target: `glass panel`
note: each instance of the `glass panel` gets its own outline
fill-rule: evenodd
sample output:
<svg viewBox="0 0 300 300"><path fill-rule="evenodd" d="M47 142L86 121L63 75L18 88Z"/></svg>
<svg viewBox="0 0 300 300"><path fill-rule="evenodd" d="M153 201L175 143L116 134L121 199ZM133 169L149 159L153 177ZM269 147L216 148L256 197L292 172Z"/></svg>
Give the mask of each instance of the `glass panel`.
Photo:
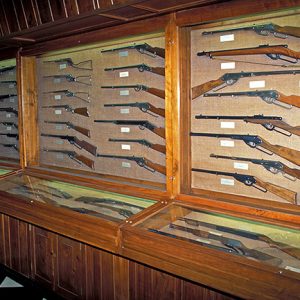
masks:
<svg viewBox="0 0 300 300"><path fill-rule="evenodd" d="M6 179L5 179L0 182L0 191L4 191L10 194L17 195L21 195L24 200L32 202L36 201L45 203L59 207L67 208L80 213L102 218L112 221L119 222L130 217L155 203L155 201L108 192L95 189L53 180L46 180L41 178L19 174Z"/></svg>
<svg viewBox="0 0 300 300"><path fill-rule="evenodd" d="M218 250L234 255L236 255L296 272L300 272L300 231L287 228L239 218L217 213L188 208L174 204L162 210L150 218L137 225L137 226L162 235L171 237Z"/></svg>

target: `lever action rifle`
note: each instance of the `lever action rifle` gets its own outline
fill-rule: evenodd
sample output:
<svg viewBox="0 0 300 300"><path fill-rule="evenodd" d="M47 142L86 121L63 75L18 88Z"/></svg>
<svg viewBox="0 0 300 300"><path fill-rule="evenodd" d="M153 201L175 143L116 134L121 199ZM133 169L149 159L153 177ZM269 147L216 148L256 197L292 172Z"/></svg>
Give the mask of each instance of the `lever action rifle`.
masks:
<svg viewBox="0 0 300 300"><path fill-rule="evenodd" d="M17 151L19 152L18 146L17 145L12 143L13 144L0 143L1 146L9 148L13 148Z"/></svg>
<svg viewBox="0 0 300 300"><path fill-rule="evenodd" d="M207 97L224 97L228 96L233 97L240 96L255 97L259 97L268 104L274 104L287 109L291 109L293 106L298 107L300 108L300 96L294 95L287 96L275 90L262 90L258 91L247 91L237 92L215 93L206 93L202 96Z"/></svg>
<svg viewBox="0 0 300 300"><path fill-rule="evenodd" d="M14 138L18 140L19 138L18 134L14 133L0 133L0 135L3 135L9 138Z"/></svg>
<svg viewBox="0 0 300 300"><path fill-rule="evenodd" d="M44 148L43 151L47 152L56 153L60 153L67 156L71 159L80 164L80 165L83 164L87 166L92 169L94 169L94 161L84 156L79 154L74 151L64 150L50 149Z"/></svg>
<svg viewBox="0 0 300 300"><path fill-rule="evenodd" d="M144 44L138 44L130 45L122 47L114 48L106 50L102 50L101 53L112 52L116 51L120 51L128 49L134 49L141 53L141 54L145 54L154 58L158 56L162 58L165 58L165 49L158 47L153 47L146 43L142 43Z"/></svg>
<svg viewBox="0 0 300 300"><path fill-rule="evenodd" d="M54 90L56 91L52 91L44 92L44 94L57 94L62 93L67 97L72 97L77 98L83 101L90 103L90 99L89 94L88 92L74 92L67 90ZM82 94L87 95L86 99L79 96L76 94Z"/></svg>
<svg viewBox="0 0 300 300"><path fill-rule="evenodd" d="M53 63L66 64L66 66L68 66L79 69L86 70L93 70L92 65L92 60L88 60L79 62L75 64L71 58L63 58L59 59L47 61L44 61L44 63ZM89 65L85 67L80 66L81 65Z"/></svg>
<svg viewBox="0 0 300 300"><path fill-rule="evenodd" d="M18 129L18 125L16 123L12 122L0 122L0 124L3 124L5 126L10 126L15 128Z"/></svg>
<svg viewBox="0 0 300 300"><path fill-rule="evenodd" d="M290 245L275 241L269 237L263 234L251 232L249 231L233 228L220 225L217 225L184 217L180 217L177 219L183 221L187 224L194 226L202 226L215 230L236 235L250 239L262 241L267 243L270 247L279 249L280 250L298 259L300 259L300 249L294 247Z"/></svg>
<svg viewBox="0 0 300 300"><path fill-rule="evenodd" d="M191 132L189 136L199 136L219 138L227 138L237 140L241 140L251 148L255 148L260 151L266 154L271 155L275 154L286 159L287 160L299 166L300 164L300 151L289 148L283 146L271 144L259 136L257 135L230 134L208 133L197 133ZM263 150L267 149L268 151Z"/></svg>
<svg viewBox="0 0 300 300"><path fill-rule="evenodd" d="M274 116L255 115L253 116L227 116L205 115L196 115L195 118L198 119L212 119L223 120L221 119L228 120L241 120L247 123L258 124L262 125L264 128L270 131L275 131L279 133L287 136L291 136L293 134L300 136L300 126L292 126L282 121L282 117ZM275 128L279 128L284 130L282 131L278 130Z"/></svg>
<svg viewBox="0 0 300 300"><path fill-rule="evenodd" d="M236 49L221 50L213 51L205 51L196 53L199 56L207 56L211 58L215 57L224 56L252 55L264 54L268 57L273 60L281 60L286 61L290 63L297 63L300 56L300 52L295 51L288 48L288 45L260 45L257 47L244 48ZM292 58L296 59L294 61L281 57L283 56Z"/></svg>
<svg viewBox="0 0 300 300"><path fill-rule="evenodd" d="M49 184L38 183L38 185L46 188L50 190L52 192L50 193L58 194L60 195L54 195L60 198L70 199L74 197L70 194L64 191L53 187L48 185Z"/></svg>
<svg viewBox="0 0 300 300"><path fill-rule="evenodd" d="M300 179L300 169L295 169L291 168L279 161L256 159L241 157L226 156L222 155L210 154L210 157L215 158L227 159L251 162L251 163L263 166L265 169L274 174L279 174L277 173L281 172L285 178L292 180L296 180L296 178Z"/></svg>
<svg viewBox="0 0 300 300"><path fill-rule="evenodd" d="M112 142L117 142L138 143L145 146L162 153L165 154L166 152L166 147L163 145L158 144L154 144L144 139L119 139L109 138L109 141Z"/></svg>
<svg viewBox="0 0 300 300"><path fill-rule="evenodd" d="M246 186L253 187L264 193L269 192L274 194L285 200L290 203L295 204L297 204L298 198L298 196L296 192L290 190L277 185L266 182L252 175L235 173L226 172L211 170L192 168L192 171L206 173L216 175L227 176L232 177L238 181L246 185Z"/></svg>
<svg viewBox="0 0 300 300"><path fill-rule="evenodd" d="M163 99L165 99L165 92L162 90L154 88L151 88L145 85L137 84L136 85L132 85L114 86L101 86L101 88L108 89L121 89L132 88L136 91L138 92L140 91L144 91L151 94Z"/></svg>
<svg viewBox="0 0 300 300"><path fill-rule="evenodd" d="M90 130L73 124L74 123L69 122L65 122L51 121L43 121L46 123L51 124L66 125L66 126L68 129L72 129L88 137L90 137Z"/></svg>
<svg viewBox="0 0 300 300"><path fill-rule="evenodd" d="M211 90L218 87L218 91L226 86L230 86L235 84L239 79L244 78L259 76L279 75L300 74L300 70L280 70L278 71L272 71L250 72L228 73L226 73L219 78L218 79L209 81L199 85L192 88L192 100Z"/></svg>
<svg viewBox="0 0 300 300"><path fill-rule="evenodd" d="M43 78L53 78L59 80L64 79L69 82L74 82L90 86L92 85L91 82L91 77L90 75L86 76L76 76L76 77L70 74L57 74L55 75L43 76ZM84 82L87 81L89 82Z"/></svg>
<svg viewBox="0 0 300 300"><path fill-rule="evenodd" d="M166 169L165 167L155 163L143 157L131 156L127 156L111 155L107 155L97 154L97 157L103 157L107 158L120 159L134 161L140 166L153 173L156 171L164 175L166 175Z"/></svg>
<svg viewBox="0 0 300 300"><path fill-rule="evenodd" d="M223 30L205 31L201 34L204 35L212 35L214 34L230 32L244 30L252 30L256 33L263 36L267 36L272 33L275 37L282 38L284 39L288 37L288 35L296 37L300 37L300 27L288 26L280 26L276 24L272 23L267 23L269 24L262 24L256 25L254 24L250 26L241 27L225 29Z"/></svg>
<svg viewBox="0 0 300 300"><path fill-rule="evenodd" d="M16 86L17 85L17 81L13 80L8 80L4 81L0 81L0 84L4 84Z"/></svg>
<svg viewBox="0 0 300 300"><path fill-rule="evenodd" d="M9 67L5 67L0 69L0 75L1 75L7 72L14 70L16 67L17 66L11 66Z"/></svg>
<svg viewBox="0 0 300 300"><path fill-rule="evenodd" d="M66 140L71 144L75 146L79 149L83 149L92 154L95 156L97 155L97 147L83 140L79 140L78 138L74 136L64 135L46 134L42 133L41 136L48 137L58 138L59 139Z"/></svg>
<svg viewBox="0 0 300 300"><path fill-rule="evenodd" d="M158 127L150 122L146 120L94 120L94 122L101 123L112 123L118 125L138 126L140 130L144 130L146 128L148 129L159 136L163 138L165 138L165 129L161 127Z"/></svg>
<svg viewBox="0 0 300 300"><path fill-rule="evenodd" d="M89 113L87 107L73 108L71 106L67 105L49 105L47 106L42 106L42 108L62 108L69 112L81 115L87 117L89 117Z"/></svg>
<svg viewBox="0 0 300 300"><path fill-rule="evenodd" d="M104 71L111 71L127 69L137 68L138 70L138 71L142 72L146 71L151 72L158 75L165 76L165 68L159 67L151 67L145 64L139 64L135 65L131 65L118 67L113 67L105 68Z"/></svg>
<svg viewBox="0 0 300 300"><path fill-rule="evenodd" d="M110 104L104 104L104 107L135 107L139 108L142 112L152 115L156 114L162 117L165 117L165 110L161 108L158 108L154 106L150 103L146 102L137 102L133 103L129 103L121 104L116 103ZM152 113L149 113L149 111L152 112ZM155 114L152 114L153 112Z"/></svg>
<svg viewBox="0 0 300 300"><path fill-rule="evenodd" d="M7 107L5 108L0 108L0 112L3 111L8 113L12 113L16 116L18 116L18 111L15 109L11 107Z"/></svg>
<svg viewBox="0 0 300 300"><path fill-rule="evenodd" d="M258 260L265 261L273 265L278 266L283 261L279 258L275 257L260 251L246 247L241 241L235 239L229 238L212 233L206 231L178 225L171 223L169 226L170 228L190 233L198 237L204 238L206 239L218 241L222 244L237 251L241 255L253 258Z"/></svg>
<svg viewBox="0 0 300 300"><path fill-rule="evenodd" d="M17 94L8 94L4 95L0 95L0 101L3 102L4 100L12 98L17 96Z"/></svg>

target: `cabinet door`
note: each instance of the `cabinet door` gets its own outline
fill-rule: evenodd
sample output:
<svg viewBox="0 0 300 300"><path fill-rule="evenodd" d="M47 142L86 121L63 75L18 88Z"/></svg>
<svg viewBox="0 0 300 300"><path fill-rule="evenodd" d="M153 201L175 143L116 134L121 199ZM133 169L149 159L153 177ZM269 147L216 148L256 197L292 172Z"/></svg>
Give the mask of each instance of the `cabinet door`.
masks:
<svg viewBox="0 0 300 300"><path fill-rule="evenodd" d="M57 243L57 236L49 231L33 226L32 229L32 249L33 275L33 279L37 281L48 288L54 289L55 281L56 255L55 251Z"/></svg>
<svg viewBox="0 0 300 300"><path fill-rule="evenodd" d="M78 242L62 236L58 236L57 251L57 283L56 292L65 298L70 299L84 299L85 291L85 246Z"/></svg>
<svg viewBox="0 0 300 300"><path fill-rule="evenodd" d="M5 244L4 223L4 215L2 214L0 214L0 263L4 265L6 265Z"/></svg>

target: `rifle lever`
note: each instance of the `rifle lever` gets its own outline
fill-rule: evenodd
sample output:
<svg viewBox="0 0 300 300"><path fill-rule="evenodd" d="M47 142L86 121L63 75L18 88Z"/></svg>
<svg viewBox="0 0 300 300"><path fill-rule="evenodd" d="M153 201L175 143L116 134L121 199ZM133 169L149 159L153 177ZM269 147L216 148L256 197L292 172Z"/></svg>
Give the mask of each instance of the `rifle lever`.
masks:
<svg viewBox="0 0 300 300"><path fill-rule="evenodd" d="M266 123L261 125L266 129L270 131L271 131L275 130L274 131L279 133L288 137L292 136L293 135L289 132L285 130L280 130L276 129L277 127L270 123Z"/></svg>

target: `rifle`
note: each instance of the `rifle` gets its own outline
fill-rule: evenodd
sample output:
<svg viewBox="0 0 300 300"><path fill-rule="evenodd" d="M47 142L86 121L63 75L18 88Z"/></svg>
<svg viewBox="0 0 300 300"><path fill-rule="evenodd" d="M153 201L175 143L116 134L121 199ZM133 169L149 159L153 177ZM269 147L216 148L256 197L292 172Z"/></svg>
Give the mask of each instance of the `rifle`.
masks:
<svg viewBox="0 0 300 300"><path fill-rule="evenodd" d="M256 25L254 24L250 26L241 27L225 29L225 30L204 31L201 35L211 35L219 33L223 33L236 31L243 30L252 30L256 33L263 36L269 36L267 35L272 34L276 37L285 39L288 35L296 37L300 37L300 27L288 26L280 26L276 24L270 23L266 24L264 24Z"/></svg>
<svg viewBox="0 0 300 300"><path fill-rule="evenodd" d="M0 145L4 147L13 148L17 151L19 152L19 150L16 144L12 144L14 143L10 144L0 143Z"/></svg>
<svg viewBox="0 0 300 300"><path fill-rule="evenodd" d="M164 175L166 175L166 169L165 167L155 163L143 157L131 156L127 156L111 155L107 155L97 154L97 157L102 157L111 158L122 159L126 160L135 161L139 166L144 168L149 171L153 173L156 171Z"/></svg>
<svg viewBox="0 0 300 300"><path fill-rule="evenodd" d="M15 87L17 85L17 81L15 80L3 80L5 81L0 81L0 84L13 84Z"/></svg>
<svg viewBox="0 0 300 300"><path fill-rule="evenodd" d="M256 159L241 157L226 156L220 155L210 154L210 157L215 158L227 159L234 160L245 161L250 162L254 164L260 165L266 169L268 171L274 174L278 174L280 172L288 179L295 181L297 177L299 180L300 178L300 170L298 169L293 169L291 168L279 161L266 160L260 159ZM284 175L286 174L290 175L288 176Z"/></svg>
<svg viewBox="0 0 300 300"><path fill-rule="evenodd" d="M227 73L226 73L219 78L214 80L209 81L199 85L192 88L192 100L211 90L217 87L221 86L218 90L222 89L226 86L230 86L235 84L239 79L244 78L259 76L279 75L296 74L300 74L300 70L281 70L277 71L272 71L250 72Z"/></svg>
<svg viewBox="0 0 300 300"><path fill-rule="evenodd" d="M91 77L90 75L86 76L76 76L76 77L70 74L64 74L58 75L59 74L55 75L43 76L43 78L49 78L60 79L64 79L69 82L74 82L90 86L92 85L91 82ZM89 83L86 83L85 80L87 79Z"/></svg>
<svg viewBox="0 0 300 300"><path fill-rule="evenodd" d="M70 199L74 197L70 194L66 192L50 186L40 183L38 183L38 185L46 188L50 190L51 191L53 191L50 193L56 193L60 195L61 196L55 195L56 196L61 198L62 197L66 199Z"/></svg>
<svg viewBox="0 0 300 300"><path fill-rule="evenodd" d="M205 115L196 115L195 118L198 119L212 119L223 120L221 119L228 120L242 120L247 123L258 124L262 125L264 128L270 131L275 131L282 134L287 136L291 136L293 134L300 136L300 126L292 126L283 121L282 122L282 117L274 116L255 115L253 116L221 116L211 115L213 116ZM282 131L278 130L275 128L279 128L284 130Z"/></svg>
<svg viewBox="0 0 300 300"><path fill-rule="evenodd" d="M278 266L282 261L280 258L274 257L260 251L246 247L241 241L235 239L229 238L206 231L178 225L171 223L169 226L170 228L190 233L198 237L204 238L206 239L218 241L222 244L230 248L232 248L241 255L253 258L258 260L265 261L273 265Z"/></svg>
<svg viewBox="0 0 300 300"><path fill-rule="evenodd" d="M44 148L43 151L55 153L61 153L67 156L71 159L80 164L83 164L87 166L92 169L94 169L94 161L84 156L79 154L74 151L64 150L48 149Z"/></svg>
<svg viewBox="0 0 300 300"><path fill-rule="evenodd" d="M101 88L115 89L132 88L136 91L144 91L151 94L161 98L164 99L165 97L165 91L159 89L153 88L147 87L149 86L138 84L134 85L130 85L116 86L101 86Z"/></svg>
<svg viewBox="0 0 300 300"><path fill-rule="evenodd" d="M78 138L74 136L64 135L46 134L42 133L41 136L48 137L58 138L63 140L67 140L69 143L73 145L79 149L83 149L92 154L95 156L97 155L97 147L83 140L79 140Z"/></svg>
<svg viewBox="0 0 300 300"><path fill-rule="evenodd" d="M275 154L286 159L287 160L295 164L300 165L300 151L289 148L283 146L271 144L259 136L257 135L230 134L208 133L195 133L191 132L189 136L200 136L220 138L226 138L238 140L241 140L251 148L255 148L260 151L266 154L271 155ZM263 150L267 149L268 151Z"/></svg>
<svg viewBox="0 0 300 300"><path fill-rule="evenodd" d="M4 135L10 138L14 138L18 140L19 138L18 134L12 133L0 133L0 135Z"/></svg>
<svg viewBox="0 0 300 300"><path fill-rule="evenodd" d="M12 122L0 122L0 124L4 124L2 125L7 126L16 127L14 128L18 129L18 125L16 123Z"/></svg>
<svg viewBox="0 0 300 300"><path fill-rule="evenodd" d="M49 121L43 121L46 123L51 124L66 125L68 129L73 129L78 132L79 132L88 137L90 137L90 130L79 126L75 125L72 123L68 121L68 122Z"/></svg>
<svg viewBox="0 0 300 300"><path fill-rule="evenodd" d="M0 95L0 101L2 102L7 99L10 99L11 97L15 97L18 95L16 94L8 94L4 95Z"/></svg>
<svg viewBox="0 0 300 300"><path fill-rule="evenodd" d="M81 62L75 64L71 58L63 58L59 59L47 61L44 61L44 63L64 63L68 66L79 69L86 70L93 70L92 65L92 60L81 61ZM85 64L89 64L89 67L80 67L80 65L84 65Z"/></svg>
<svg viewBox="0 0 300 300"><path fill-rule="evenodd" d="M162 58L165 58L165 49L158 47L153 47L146 43L142 43L144 44L137 44L131 45L115 48L110 49L106 50L102 50L101 53L111 52L124 50L129 49L134 49L141 53L141 54L145 54L154 58L158 56Z"/></svg>
<svg viewBox="0 0 300 300"><path fill-rule="evenodd" d="M89 94L88 92L73 92L66 89L67 90L59 90L44 92L44 94L56 94L61 93L65 94L66 97L72 97L77 98L86 102L90 103L90 99ZM83 98L79 96L76 95L79 94L83 94L87 95L87 99Z"/></svg>
<svg viewBox="0 0 300 300"><path fill-rule="evenodd" d="M89 113L87 107L73 108L71 106L67 105L49 105L47 106L42 106L42 108L62 108L69 112L81 115L87 117L89 117Z"/></svg>
<svg viewBox="0 0 300 300"><path fill-rule="evenodd" d="M103 123L112 123L118 125L138 126L140 128L139 129L143 130L146 128L148 129L159 136L163 138L165 138L165 129L161 127L158 127L155 125L146 120L94 120L94 122Z"/></svg>
<svg viewBox="0 0 300 300"><path fill-rule="evenodd" d="M109 141L112 142L123 142L134 143L138 143L145 146L162 153L165 154L166 152L166 147L163 145L158 144L154 144L144 139L117 139L109 138Z"/></svg>
<svg viewBox="0 0 300 300"><path fill-rule="evenodd" d="M275 241L269 237L263 234L251 232L249 231L233 228L228 227L220 225L217 225L184 217L180 217L177 219L183 221L187 224L195 226L204 226L211 229L236 235L250 239L255 240L257 240L265 242L272 248L276 248L298 259L300 259L300 249L280 242Z"/></svg>
<svg viewBox="0 0 300 300"><path fill-rule="evenodd" d="M196 53L199 56L207 56L211 58L215 57L224 56L248 55L264 54L269 58L273 60L281 60L289 62L294 64L297 63L300 56L300 52L295 51L288 48L288 45L270 45L260 45L257 47L244 48L236 49L221 50L213 51L205 51ZM294 61L286 59L287 58L282 58L282 55L295 59Z"/></svg>
<svg viewBox="0 0 300 300"><path fill-rule="evenodd" d="M8 108L0 108L0 113L2 111L10 113L12 113L16 116L18 116L18 111L15 109L11 107L6 107Z"/></svg>
<svg viewBox="0 0 300 300"><path fill-rule="evenodd" d="M16 67L17 66L11 66L9 67L5 67L0 69L0 75L1 75L7 72L14 70Z"/></svg>
<svg viewBox="0 0 300 300"><path fill-rule="evenodd" d="M144 209L145 209L145 207L139 206L134 204L123 202L108 198L104 198L90 197L82 196L80 197L75 199L75 201L82 202L88 204L96 204L98 203L122 206L138 209L140 211Z"/></svg>
<svg viewBox="0 0 300 300"><path fill-rule="evenodd" d="M165 68L159 67L151 67L145 64L138 64L136 65L130 65L126 66L116 67L105 68L104 71L112 71L126 69L137 68L139 72L143 72L146 71L151 72L158 75L165 76Z"/></svg>
<svg viewBox="0 0 300 300"><path fill-rule="evenodd" d="M280 186L266 182L252 175L235 173L226 172L211 170L192 168L192 171L197 172L207 173L215 175L228 176L232 177L238 181L246 185L246 186L253 187L265 193L268 191L271 193L276 195L290 203L295 204L297 204L298 197L297 196L297 192L295 192Z"/></svg>
<svg viewBox="0 0 300 300"><path fill-rule="evenodd" d="M259 97L268 104L274 104L284 108L291 109L293 105L300 108L300 96L295 95L291 95L287 96L275 90L261 90L259 91L246 91L238 92L216 93L206 93L202 96L207 97L219 97L228 96L233 97L240 96L255 97ZM284 105L287 104L289 105Z"/></svg>
<svg viewBox="0 0 300 300"><path fill-rule="evenodd" d="M134 102L136 103L132 103L118 104L117 103L111 104L104 104L104 107L135 107L139 108L142 112L152 115L156 114L162 117L165 117L165 110L161 108L158 108L147 102ZM153 113L155 114L153 114L149 113L149 111Z"/></svg>

